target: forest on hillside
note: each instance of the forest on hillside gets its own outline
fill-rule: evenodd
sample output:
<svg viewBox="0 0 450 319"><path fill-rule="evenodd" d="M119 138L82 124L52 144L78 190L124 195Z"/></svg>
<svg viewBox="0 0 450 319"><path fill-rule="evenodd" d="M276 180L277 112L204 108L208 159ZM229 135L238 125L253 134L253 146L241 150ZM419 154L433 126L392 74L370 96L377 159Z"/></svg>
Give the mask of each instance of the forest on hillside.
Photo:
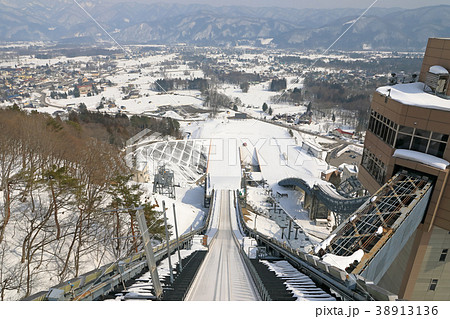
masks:
<svg viewBox="0 0 450 319"><path fill-rule="evenodd" d="M117 208L144 205L148 225L153 225L150 230L157 240L163 229L162 221L137 184L130 183L131 177L118 144L142 127L158 128L166 132L176 130L163 120L113 118L85 112L74 114L66 121L44 114L24 112L15 107L0 111L0 197L0 300L16 300L33 294L38 289L46 288L107 263L129 256L139 243L132 240L133 212L118 214L104 211ZM100 139L94 136L100 132Z"/></svg>

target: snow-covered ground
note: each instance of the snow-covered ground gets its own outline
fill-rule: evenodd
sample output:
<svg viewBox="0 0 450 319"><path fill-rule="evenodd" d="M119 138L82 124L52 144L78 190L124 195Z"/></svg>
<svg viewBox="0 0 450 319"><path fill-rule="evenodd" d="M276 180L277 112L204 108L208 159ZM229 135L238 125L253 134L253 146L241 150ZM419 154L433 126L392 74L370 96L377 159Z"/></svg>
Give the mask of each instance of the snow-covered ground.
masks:
<svg viewBox="0 0 450 319"><path fill-rule="evenodd" d="M259 84L250 85L248 92L244 93L239 86L227 84L222 85L221 92L233 98L233 100L238 99L242 102L242 107L239 108L240 111L247 113L257 118L272 117L262 111L262 105L265 103L273 109L273 115L280 114L294 114L306 112L306 107L302 106L297 106L280 102L276 103L270 102L275 96L279 96L282 92L274 92L269 90L270 85L270 81L259 83ZM296 87L302 88L302 84L298 84L292 85L288 84L288 88L292 89Z"/></svg>
<svg viewBox="0 0 450 319"><path fill-rule="evenodd" d="M301 149L301 142L290 136L287 129L255 120L228 120L226 114L217 119L209 120L204 123L195 123L183 129L191 133L192 138L211 138L217 146L210 160L211 169L220 171L222 175L231 176L238 182L238 174L229 172L237 172L239 153L239 147L246 147L251 154L257 152L263 178L267 181L270 187L274 186L281 180L288 177L299 177L312 183L321 183L320 173L329 168L325 161L318 159Z"/></svg>
<svg viewBox="0 0 450 319"><path fill-rule="evenodd" d="M106 104L104 108L98 111L116 114L119 110L126 114L135 115L139 115L151 112L157 112L161 106L169 106L178 110L181 115L175 113L175 119L190 119L183 107L186 106L192 106L196 108L203 108L203 100L199 91L189 90L171 91L167 93L161 93L150 89L150 83L144 88L139 88L140 98L124 99L125 95L120 90L120 85L125 85L130 83L124 77L118 85L119 86L106 87L104 91L97 95L93 96L82 96L77 98L59 99L52 99L47 96L46 101L49 105L61 108L67 108L67 106L74 105L78 106L81 102L86 105L88 110L96 111L103 97L104 99L103 103ZM53 109L45 108L40 108L38 110L52 114ZM107 101L111 101L115 103L116 107L110 108L107 106Z"/></svg>
<svg viewBox="0 0 450 319"><path fill-rule="evenodd" d="M294 190L286 189L277 185L275 185L271 193L276 197L276 193L279 191L280 193L287 194L287 197L282 197L275 198L277 202L277 207L282 209L306 232L311 243L316 244L327 237L331 231L330 227L317 226L314 221L309 219L307 211L303 209L303 204L304 196L303 192ZM248 187L248 204L258 212L268 215L269 209L272 205L266 202L269 196L268 189Z"/></svg>
<svg viewBox="0 0 450 319"><path fill-rule="evenodd" d="M293 248L309 251L313 245L317 245L331 233L330 227L318 226L308 218L308 212L303 209L303 193L299 191L283 189L279 186L274 188L273 194L275 195L278 190L284 194L289 196L285 197L274 198L277 202L277 209L281 208L286 212L285 216L275 214L271 213L272 204L268 203L269 195L268 189L260 187L257 188L251 187L246 188L248 192L247 203L250 209L258 213L257 217L252 211L247 222L247 226L267 236L272 237L284 243ZM289 223L285 221L291 219L294 223L301 227L298 233L298 239L295 239L295 230L292 226L291 239L288 239L288 228L285 228L283 236L281 226L288 227Z"/></svg>
<svg viewBox="0 0 450 319"><path fill-rule="evenodd" d="M163 200L167 209L166 215L167 213L168 224L173 226L173 230L170 239L175 239L175 225L173 209L174 203L175 205L178 233L180 236L194 230L201 228L203 225L206 214L205 210L202 206L203 196L203 190L199 187L189 186L191 187L177 188L176 191L176 199L172 199L162 195L152 193L152 184L146 184L147 194L153 197L158 203L160 207L155 209L162 212L162 204Z"/></svg>

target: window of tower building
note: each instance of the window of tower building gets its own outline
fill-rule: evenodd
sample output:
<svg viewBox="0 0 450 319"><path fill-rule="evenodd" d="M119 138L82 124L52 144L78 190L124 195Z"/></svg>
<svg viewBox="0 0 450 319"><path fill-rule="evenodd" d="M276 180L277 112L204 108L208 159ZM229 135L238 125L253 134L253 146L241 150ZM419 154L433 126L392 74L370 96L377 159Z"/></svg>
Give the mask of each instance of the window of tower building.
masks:
<svg viewBox="0 0 450 319"><path fill-rule="evenodd" d="M440 257L439 261L444 262L446 261L446 258L448 253L448 249L443 249L441 254Z"/></svg>
<svg viewBox="0 0 450 319"><path fill-rule="evenodd" d="M363 153L361 165L365 168L368 172L378 183L383 184L386 174L386 167L384 163L372 153L366 149L365 149Z"/></svg>
<svg viewBox="0 0 450 319"><path fill-rule="evenodd" d="M448 135L429 131L402 126L399 126L399 130L397 136L395 144L395 148L400 149L407 149L429 154L442 158L448 141Z"/></svg>
<svg viewBox="0 0 450 319"><path fill-rule="evenodd" d="M428 290L431 291L435 291L438 283L438 279L432 279L430 283L429 288Z"/></svg>
<svg viewBox="0 0 450 319"><path fill-rule="evenodd" d="M411 149L412 150L424 153L426 152L428 143L428 139L421 138L416 136L417 137L414 137L412 142Z"/></svg>
<svg viewBox="0 0 450 319"><path fill-rule="evenodd" d="M398 129L398 124L385 117L378 113L372 110L369 122L368 130L370 131L383 140L383 141L392 147L395 139L396 132Z"/></svg>
<svg viewBox="0 0 450 319"><path fill-rule="evenodd" d="M369 122L368 130L384 141L387 144L398 149L407 149L429 154L435 156L442 158L450 135L399 125L388 119L375 111L371 110L371 114Z"/></svg>
<svg viewBox="0 0 450 319"><path fill-rule="evenodd" d="M409 149L411 144L412 136L398 133L396 141L395 148L400 149Z"/></svg>

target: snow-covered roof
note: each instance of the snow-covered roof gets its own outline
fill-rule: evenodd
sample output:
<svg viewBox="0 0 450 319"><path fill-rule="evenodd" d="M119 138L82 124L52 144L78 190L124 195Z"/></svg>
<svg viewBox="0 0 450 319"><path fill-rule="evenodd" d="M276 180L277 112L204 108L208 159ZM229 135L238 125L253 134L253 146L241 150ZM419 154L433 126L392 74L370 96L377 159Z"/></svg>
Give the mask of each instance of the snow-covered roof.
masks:
<svg viewBox="0 0 450 319"><path fill-rule="evenodd" d="M322 260L326 263L336 267L343 270L346 268L356 260L356 261L360 262L362 258L364 255L364 250L360 249L356 251L350 256L338 256L330 253L326 254L322 257Z"/></svg>
<svg viewBox="0 0 450 319"><path fill-rule="evenodd" d="M448 70L443 67L438 65L434 65L429 68L429 72L431 73L440 75L441 74L449 74Z"/></svg>
<svg viewBox="0 0 450 319"><path fill-rule="evenodd" d="M358 169L357 165L353 164L350 164L344 163L340 165L339 164L339 169L343 170L345 168L351 173L358 173Z"/></svg>
<svg viewBox="0 0 450 319"><path fill-rule="evenodd" d="M402 149L397 149L394 153L393 157L401 158L418 162L427 165L443 170L447 168L450 164L449 162L445 160L432 155L427 154L415 151Z"/></svg>
<svg viewBox="0 0 450 319"><path fill-rule="evenodd" d="M391 86L378 87L377 92L385 96L389 96L393 99L403 104L425 108L441 110L446 111L450 111L450 100L444 99L432 94L428 93L424 91L425 84L421 82L417 82L413 83L403 84L399 84Z"/></svg>

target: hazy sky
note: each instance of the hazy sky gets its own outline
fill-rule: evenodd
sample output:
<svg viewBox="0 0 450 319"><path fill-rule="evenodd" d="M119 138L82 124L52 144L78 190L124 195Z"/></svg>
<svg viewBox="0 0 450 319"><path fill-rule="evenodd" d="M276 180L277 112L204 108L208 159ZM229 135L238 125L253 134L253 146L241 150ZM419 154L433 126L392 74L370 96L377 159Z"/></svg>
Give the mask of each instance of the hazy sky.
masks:
<svg viewBox="0 0 450 319"><path fill-rule="evenodd" d="M112 0L116 2L132 2L155 3L180 3L184 4L195 3L206 4L218 6L238 5L251 6L274 6L281 7L304 8L366 8L376 0ZM433 5L450 4L450 0L378 0L375 6L380 7L391 7L414 8Z"/></svg>

